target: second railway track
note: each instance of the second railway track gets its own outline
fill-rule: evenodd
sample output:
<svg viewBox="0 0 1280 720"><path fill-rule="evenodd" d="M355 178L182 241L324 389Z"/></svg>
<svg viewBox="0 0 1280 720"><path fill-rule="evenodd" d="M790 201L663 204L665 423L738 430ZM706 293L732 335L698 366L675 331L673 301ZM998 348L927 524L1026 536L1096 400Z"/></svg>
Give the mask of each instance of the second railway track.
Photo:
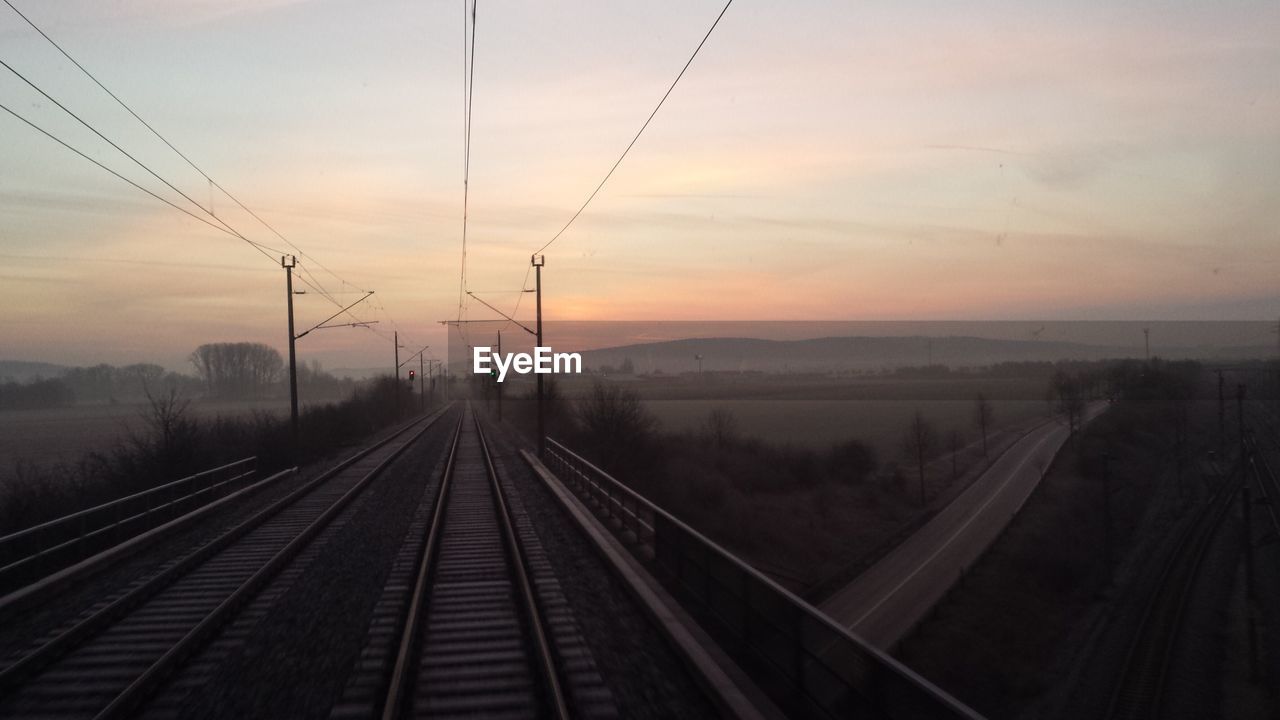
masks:
<svg viewBox="0 0 1280 720"><path fill-rule="evenodd" d="M118 595L106 600L38 643L0 669L0 717L110 718L130 716L193 654L213 639L247 602L321 534L335 518L445 413L440 411L425 419L412 422L391 436L361 452Z"/></svg>
<svg viewBox="0 0 1280 720"><path fill-rule="evenodd" d="M1177 539L1177 544L1166 560L1143 614L1116 681L1106 715L1111 720L1161 717L1166 693L1167 677L1192 594L1205 556L1241 487L1241 473L1237 472L1224 478Z"/></svg>

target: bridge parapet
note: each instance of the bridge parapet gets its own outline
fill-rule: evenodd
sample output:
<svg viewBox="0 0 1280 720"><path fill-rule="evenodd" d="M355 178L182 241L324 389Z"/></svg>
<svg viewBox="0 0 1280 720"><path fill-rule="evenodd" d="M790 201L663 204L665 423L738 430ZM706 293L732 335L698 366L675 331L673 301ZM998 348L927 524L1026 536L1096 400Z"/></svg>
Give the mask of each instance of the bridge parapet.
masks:
<svg viewBox="0 0 1280 720"><path fill-rule="evenodd" d="M70 565L106 547L143 532L228 494L250 482L256 475L256 457L249 457L88 508L0 537L0 592L17 587Z"/></svg>
<svg viewBox="0 0 1280 720"><path fill-rule="evenodd" d="M871 646L742 560L553 439L547 439L546 464L578 496L589 503L634 554L646 563L687 609L724 646L763 691L791 716L820 718L873 717L900 718L977 718L981 716L880 650Z"/></svg>

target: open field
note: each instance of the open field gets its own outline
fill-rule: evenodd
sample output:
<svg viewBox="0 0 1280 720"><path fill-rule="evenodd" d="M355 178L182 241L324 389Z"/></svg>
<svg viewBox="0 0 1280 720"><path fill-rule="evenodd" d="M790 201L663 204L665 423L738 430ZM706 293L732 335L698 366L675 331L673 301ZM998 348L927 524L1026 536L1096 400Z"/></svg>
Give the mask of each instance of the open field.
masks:
<svg viewBox="0 0 1280 720"><path fill-rule="evenodd" d="M17 462L44 464L56 462L74 462L85 452L106 450L128 435L131 429L140 429L143 424L142 417L147 404L121 404L112 405L88 405L44 410L0 411L0 473L7 472ZM193 402L189 408L198 417L230 416L247 414L256 410L274 413L288 413L288 400L267 400L235 402Z"/></svg>
<svg viewBox="0 0 1280 720"><path fill-rule="evenodd" d="M584 393L595 383L601 381L624 385L645 400L723 399L728 400L930 400L971 401L980 391L992 400L1044 401L1048 379L1047 371L1043 376L1021 377L989 377L962 373L926 378L898 375L877 375L835 376L808 374L719 373L670 375L559 376L556 381L563 393L570 397ZM516 394L532 390L533 382L525 377L509 378L504 387L508 393Z"/></svg>
<svg viewBox="0 0 1280 720"><path fill-rule="evenodd" d="M952 429L959 430L966 444L980 438L973 424L974 399L982 392L992 404L995 414L992 431L1049 416L1050 408L1044 399L1048 378L1030 377L994 378L956 373L944 378L922 378L887 375L840 376L733 373L689 374L676 376L612 375L602 381L619 384L636 393L660 422L662 431L679 432L701 428L712 411L720 407L732 412L740 435L763 439L778 445L790 445L820 451L854 438L872 446L883 463L900 456L902 438L911 417L917 409L937 428L941 452ZM601 378L582 376L556 379L563 394L573 400ZM532 383L514 383L507 391L517 394Z"/></svg>
<svg viewBox="0 0 1280 720"><path fill-rule="evenodd" d="M732 413L742 435L765 438L776 444L790 444L822 451L839 442L858 439L872 446L882 460L891 460L900 454L902 437L912 415L917 409L938 428L943 441L952 428L959 430L968 443L980 435L972 423L973 401L936 400L649 400L644 403L668 431L694 430L704 425L713 409L724 408ZM995 429L1048 415L1043 401L994 401Z"/></svg>

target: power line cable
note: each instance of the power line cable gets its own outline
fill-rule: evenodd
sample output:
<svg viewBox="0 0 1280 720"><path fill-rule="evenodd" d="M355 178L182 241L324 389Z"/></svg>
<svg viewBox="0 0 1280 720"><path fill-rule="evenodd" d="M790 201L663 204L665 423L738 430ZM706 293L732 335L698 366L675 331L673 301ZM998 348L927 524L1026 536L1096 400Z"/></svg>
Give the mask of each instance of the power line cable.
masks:
<svg viewBox="0 0 1280 720"><path fill-rule="evenodd" d="M292 242L209 175L144 119L53 39L20 10L9 0L3 0L11 9L76 67L148 130L180 157L199 174L251 216L292 248L300 255L315 263L320 268L343 284L364 292L365 290L342 278ZM211 210L205 210L212 216Z"/></svg>
<svg viewBox="0 0 1280 720"><path fill-rule="evenodd" d="M328 292L316 283L314 277L310 272L305 273L301 273L295 276L298 280L316 292L322 297L330 302L335 304L341 308L341 303ZM301 263L298 263L296 267L301 267Z"/></svg>
<svg viewBox="0 0 1280 720"><path fill-rule="evenodd" d="M2 103L0 103L0 108L19 120L86 160L141 191L200 222L204 223L214 229L234 237L244 240L265 256L275 262L276 258L266 250L278 251L242 237L238 235L233 231L215 224L204 218L179 205L126 177L64 141Z"/></svg>
<svg viewBox="0 0 1280 720"><path fill-rule="evenodd" d="M556 234L536 251L534 255L542 253L565 233L597 195L636 143L699 53L734 0L728 0L690 57L633 138L600 182L585 201ZM525 295L532 270L531 266L526 268L526 274L521 284L521 290L510 315L511 319L516 317ZM503 328L510 327L510 322Z"/></svg>
<svg viewBox="0 0 1280 720"><path fill-rule="evenodd" d="M511 318L516 318L519 309L522 303L523 298L528 291L527 289L529 278L532 273L532 263L526 269L526 274L522 282L516 302L510 315ZM504 331L510 327L511 320L503 328Z"/></svg>
<svg viewBox="0 0 1280 720"><path fill-rule="evenodd" d="M275 258L265 251L283 255L283 251L249 239L216 214L153 170L6 62L0 60L1 65L115 149L213 219L217 224L203 218L131 180L50 133L6 106L0 106L15 117L125 182L197 220L247 243L274 262ZM215 180L143 118L21 11L9 0L3 0L12 10L127 112L206 180L297 252L346 286L366 291L341 277L304 251ZM466 127L463 132L466 149L464 161L464 188L469 179L469 146L471 107L470 99L474 74L472 69L464 69ZM340 308L344 307L305 264L298 263L300 281ZM472 2L471 68L474 64L474 44L476 3ZM379 298L379 308L398 331L398 326ZM464 189L464 242L463 276L465 284L465 243L466 193ZM359 322L359 316L346 312ZM466 19L464 14L464 42Z"/></svg>
<svg viewBox="0 0 1280 720"><path fill-rule="evenodd" d="M116 102L203 177L207 180L211 187L215 187L297 252L339 281L344 287L348 286L363 292L367 291L344 279L304 251L222 186L146 121L55 41L8 0L4 0L7 5ZM268 249L280 256L283 251L251 240L217 216L212 209L212 195L209 209L205 208L188 195L160 176L33 83L10 66L0 61L5 67L115 148L229 230L235 236L255 246ZM340 309L342 305L306 265L298 263L299 270L311 279L309 286Z"/></svg>
<svg viewBox="0 0 1280 720"><path fill-rule="evenodd" d="M477 10L478 0L472 0L470 52L469 61L466 54L466 36L464 24L464 197L462 225L462 252L460 272L458 311L458 319L461 319L464 308L466 287L467 243L469 199L469 167L471 136L472 105L474 90L475 42Z"/></svg>
<svg viewBox="0 0 1280 720"><path fill-rule="evenodd" d="M88 122L3 60L0 60L0 65L9 71L111 146L158 180L214 219L234 236L260 249L267 246L256 243L245 236L156 172L136 157L121 147Z"/></svg>
<svg viewBox="0 0 1280 720"><path fill-rule="evenodd" d="M718 16L681 70L636 134L617 160L582 205L562 228L549 240L533 254L540 254L560 237L573 223L586 208L603 187L641 136L692 63L734 0L728 0Z"/></svg>
<svg viewBox="0 0 1280 720"><path fill-rule="evenodd" d="M274 263L277 256L285 255L284 251L250 239L217 215L160 175L6 62L0 60L1 65L130 160L213 219L216 224L161 196L98 161L6 106L0 105L7 112L61 145L125 182L160 201L215 229L244 241ZM3 0L8 6L123 108L202 176L211 186L215 187L298 253L315 264L342 284L364 292L368 292L341 277L304 251L222 186L148 123L8 0ZM305 264L298 263L300 273L298 279L357 321L362 321L331 294Z"/></svg>

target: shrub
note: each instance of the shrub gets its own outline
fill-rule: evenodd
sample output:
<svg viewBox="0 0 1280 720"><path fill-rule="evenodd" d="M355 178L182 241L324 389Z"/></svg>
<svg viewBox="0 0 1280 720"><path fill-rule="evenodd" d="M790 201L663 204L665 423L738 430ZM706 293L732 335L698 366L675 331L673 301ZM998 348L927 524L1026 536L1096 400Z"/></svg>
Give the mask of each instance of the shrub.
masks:
<svg viewBox="0 0 1280 720"><path fill-rule="evenodd" d="M832 447L827 457L827 465L830 475L849 485L859 484L874 474L877 468L877 461L874 449L862 441L853 439Z"/></svg>
<svg viewBox="0 0 1280 720"><path fill-rule="evenodd" d="M359 389L341 403L305 407L300 415L300 442L296 459L291 452L290 419L256 411L246 416L199 420L190 414L188 404L175 389L152 397L143 417L143 427L106 452L87 453L74 463L58 463L42 467L22 463L14 466L8 478L0 478L0 533L7 533L248 456L256 456L259 473L263 475L297 464L308 464L399 420L398 409L416 408L407 387L391 378L381 378Z"/></svg>
<svg viewBox="0 0 1280 720"><path fill-rule="evenodd" d="M657 422L644 406L637 394L616 385L595 382L588 393L579 399L576 406L576 417L578 429L585 446L593 449L606 470L617 471L649 464L646 454L651 448Z"/></svg>

